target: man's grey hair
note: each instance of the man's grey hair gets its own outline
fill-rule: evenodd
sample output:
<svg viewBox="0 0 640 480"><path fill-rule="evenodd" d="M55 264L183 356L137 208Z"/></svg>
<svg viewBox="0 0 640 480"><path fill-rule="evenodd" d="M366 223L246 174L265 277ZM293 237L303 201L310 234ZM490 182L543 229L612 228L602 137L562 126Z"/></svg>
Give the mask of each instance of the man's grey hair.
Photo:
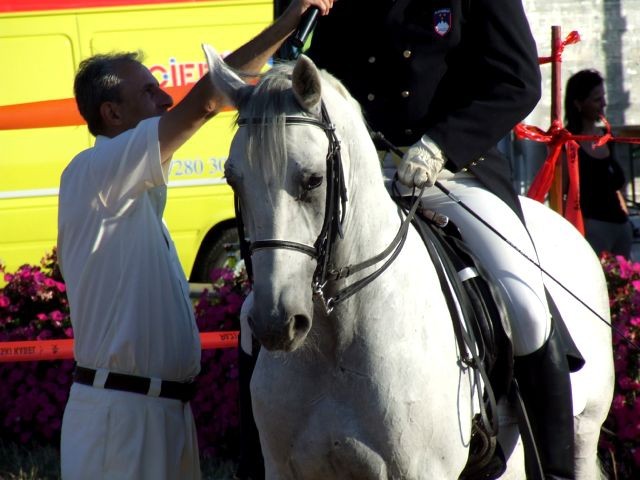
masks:
<svg viewBox="0 0 640 480"><path fill-rule="evenodd" d="M122 101L120 89L121 79L118 74L118 66L124 62L133 62L142 63L144 57L141 51L136 52L121 52L95 55L84 60L80 64L74 83L74 94L79 112L87 123L90 132L95 136L102 133L103 125L100 113L100 106L107 101Z"/></svg>

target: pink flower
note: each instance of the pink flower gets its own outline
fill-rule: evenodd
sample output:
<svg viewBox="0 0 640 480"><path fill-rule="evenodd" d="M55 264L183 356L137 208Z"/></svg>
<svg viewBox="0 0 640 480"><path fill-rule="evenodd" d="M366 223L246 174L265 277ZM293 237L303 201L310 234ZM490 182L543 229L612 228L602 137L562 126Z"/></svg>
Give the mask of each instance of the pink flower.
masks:
<svg viewBox="0 0 640 480"><path fill-rule="evenodd" d="M620 267L620 277L623 278L629 278L629 276L633 273L633 269L627 259L622 256L616 256L615 258L617 261Z"/></svg>
<svg viewBox="0 0 640 480"><path fill-rule="evenodd" d="M44 340L51 339L53 335L52 334L50 330L43 330L38 334L37 339L40 340Z"/></svg>
<svg viewBox="0 0 640 480"><path fill-rule="evenodd" d="M4 308L10 305L10 300L7 296L3 295L0 295L0 308Z"/></svg>
<svg viewBox="0 0 640 480"><path fill-rule="evenodd" d="M31 278L32 274L32 270L28 267L24 267L18 271L18 277L23 280L27 280Z"/></svg>
<svg viewBox="0 0 640 480"><path fill-rule="evenodd" d="M622 376L622 377L618 379L618 384L622 389L626 391L633 390L638 390L640 385L638 382L631 378L627 376Z"/></svg>
<svg viewBox="0 0 640 480"><path fill-rule="evenodd" d="M625 372L629 366L629 362L627 357L626 356L622 356L616 355L614 361L615 372Z"/></svg>

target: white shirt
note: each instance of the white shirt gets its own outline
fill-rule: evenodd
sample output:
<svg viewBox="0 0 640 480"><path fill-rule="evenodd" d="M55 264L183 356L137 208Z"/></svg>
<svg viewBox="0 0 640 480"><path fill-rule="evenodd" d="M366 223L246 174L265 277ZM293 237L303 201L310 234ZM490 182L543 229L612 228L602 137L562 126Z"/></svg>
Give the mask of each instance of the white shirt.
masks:
<svg viewBox="0 0 640 480"><path fill-rule="evenodd" d="M158 132L159 116L143 121L135 128L112 138L98 136L93 147L78 154L62 173L59 200L58 237L58 258L67 289L75 340L74 355L79 365L92 368L104 368L116 372L181 381L197 375L200 368L200 341L189 296L188 284L177 257L174 245L162 220L166 197L169 162L161 165Z"/></svg>

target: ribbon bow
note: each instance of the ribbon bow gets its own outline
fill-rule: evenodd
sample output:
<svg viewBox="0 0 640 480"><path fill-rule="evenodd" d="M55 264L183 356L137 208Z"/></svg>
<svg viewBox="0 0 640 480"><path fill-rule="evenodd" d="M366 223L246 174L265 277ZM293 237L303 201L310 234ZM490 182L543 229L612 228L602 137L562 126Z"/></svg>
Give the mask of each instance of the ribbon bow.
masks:
<svg viewBox="0 0 640 480"><path fill-rule="evenodd" d="M563 148L566 154L568 174L568 188L564 210L564 217L574 225L584 235L584 224L580 206L579 175L579 163L578 159L579 141L592 141L594 148L602 146L611 141L629 141L633 144L635 139L628 139L620 140L612 137L610 123L601 115L601 120L605 127L605 134L600 136L592 135L578 135L572 134L562 126L559 120L554 120L549 130L545 132L537 127L521 124L516 125L514 132L519 139L523 138L547 144L549 149L548 155L542 167L534 179L526 196L542 203L551 187L558 159Z"/></svg>

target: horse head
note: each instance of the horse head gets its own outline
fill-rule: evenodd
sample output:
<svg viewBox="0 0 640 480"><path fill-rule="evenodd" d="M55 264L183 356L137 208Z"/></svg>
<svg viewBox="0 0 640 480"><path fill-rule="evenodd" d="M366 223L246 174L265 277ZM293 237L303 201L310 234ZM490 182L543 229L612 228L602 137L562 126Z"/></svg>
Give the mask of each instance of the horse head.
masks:
<svg viewBox="0 0 640 480"><path fill-rule="evenodd" d="M351 175L348 165L338 173L328 171L328 151L340 149L339 126L334 130L333 119L342 124L352 124L361 114L357 106L335 80L327 80L330 76L317 68L310 59L302 55L295 64L276 65L260 78L256 85L247 84L227 66L211 47L205 46L210 75L214 84L237 110L239 128L233 140L225 169L226 179L239 198L247 237L251 243L251 259L254 276L254 306L248 318L255 337L269 350L293 351L302 345L312 328L314 317L326 315L314 300L312 284L318 280L320 234L326 232L328 195L333 189L330 177L341 175L343 197L336 209L344 221L346 206L346 181ZM349 148L343 148L340 163L348 164ZM326 116L326 107L333 109L331 121ZM336 227L329 234L332 242L336 240ZM367 140L366 128L361 127Z"/></svg>

